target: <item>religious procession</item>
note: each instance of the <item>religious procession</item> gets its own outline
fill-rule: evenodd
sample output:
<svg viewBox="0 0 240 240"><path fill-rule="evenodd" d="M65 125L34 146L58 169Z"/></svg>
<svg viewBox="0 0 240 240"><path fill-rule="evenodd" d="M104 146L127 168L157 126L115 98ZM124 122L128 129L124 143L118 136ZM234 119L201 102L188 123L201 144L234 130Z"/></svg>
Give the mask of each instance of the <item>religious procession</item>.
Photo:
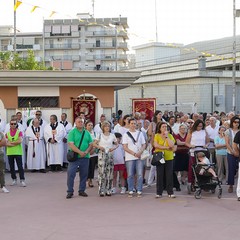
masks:
<svg viewBox="0 0 240 240"><path fill-rule="evenodd" d="M25 187L30 183L25 178L25 171L38 172L42 173L67 171L67 192L66 199L74 198L74 186L76 176L79 172L78 196L87 197L86 187L97 187L96 193L101 197L110 197L116 194L125 194L131 198L135 196L140 197L144 196L144 187L149 188L156 187L155 198L162 198L165 190L169 198L177 198L176 192L181 191L182 186L187 185L187 194L193 194L196 199L200 198L203 191L212 193L216 191L219 199L222 195L222 185L228 185L227 192L232 193L236 191L236 197L239 202L240 200L239 160L240 132L240 116L232 112L195 113L189 114L176 111L164 111L156 110L150 120L146 112L136 112L124 115L121 110L112 114L112 119L107 119L105 114L101 114L99 121L95 126L91 120L87 119L84 112L79 112L73 124L68 121L66 112L61 114L60 119L55 115L50 116L49 122L42 118L42 111L36 109L34 118L24 122L21 111L11 116L10 122L6 124L4 119L0 119L0 183L2 192L9 193L12 186L19 185ZM5 184L5 171L9 171L13 182Z"/></svg>

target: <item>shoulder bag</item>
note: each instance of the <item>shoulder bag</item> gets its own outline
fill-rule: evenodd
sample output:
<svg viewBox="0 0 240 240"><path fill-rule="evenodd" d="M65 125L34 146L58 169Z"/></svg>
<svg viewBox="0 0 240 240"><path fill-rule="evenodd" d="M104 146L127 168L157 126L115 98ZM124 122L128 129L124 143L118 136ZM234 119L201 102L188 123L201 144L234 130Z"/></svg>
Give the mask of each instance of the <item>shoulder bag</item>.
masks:
<svg viewBox="0 0 240 240"><path fill-rule="evenodd" d="M69 151L68 151L67 155L67 159L69 162L73 162L77 160L78 156L78 153L75 152L71 150ZM81 138L78 148L79 149L80 149L83 139L85 133L85 129L84 131Z"/></svg>
<svg viewBox="0 0 240 240"><path fill-rule="evenodd" d="M165 163L164 154L164 152L154 152L152 156L151 165L156 166L158 166ZM165 145L165 140L163 145L164 147Z"/></svg>

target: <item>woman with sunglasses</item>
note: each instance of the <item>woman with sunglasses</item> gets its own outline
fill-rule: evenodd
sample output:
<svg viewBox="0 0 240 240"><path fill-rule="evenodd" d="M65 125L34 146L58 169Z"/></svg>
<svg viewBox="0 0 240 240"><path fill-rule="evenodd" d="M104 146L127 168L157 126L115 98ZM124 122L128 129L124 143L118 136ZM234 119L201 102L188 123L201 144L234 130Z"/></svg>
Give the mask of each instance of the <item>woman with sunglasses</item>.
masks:
<svg viewBox="0 0 240 240"><path fill-rule="evenodd" d="M23 134L17 127L17 120L11 120L10 123L10 129L6 134L7 143L6 144L6 151L8 158L12 180L12 182L11 186L16 185L17 185L17 180L15 168L15 160L17 165L19 173L20 181L22 187L26 187L25 181L24 172L22 161L22 157L23 151L22 146Z"/></svg>
<svg viewBox="0 0 240 240"><path fill-rule="evenodd" d="M227 181L229 186L228 191L230 193L234 192L233 191L234 179L237 169L237 165L238 157L236 152L234 151L233 146L233 141L236 134L239 130L240 126L240 118L236 116L235 116L231 118L230 123L230 128L226 130L225 135L225 139L227 150L228 169L228 177Z"/></svg>

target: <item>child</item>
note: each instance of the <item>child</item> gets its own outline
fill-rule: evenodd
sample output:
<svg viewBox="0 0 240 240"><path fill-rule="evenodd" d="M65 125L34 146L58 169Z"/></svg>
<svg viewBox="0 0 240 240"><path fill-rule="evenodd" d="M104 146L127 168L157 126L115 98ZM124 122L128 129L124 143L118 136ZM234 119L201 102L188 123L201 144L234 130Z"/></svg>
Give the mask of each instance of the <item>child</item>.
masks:
<svg viewBox="0 0 240 240"><path fill-rule="evenodd" d="M199 173L201 175L203 175L205 171L206 171L212 174L213 176L213 177L217 178L217 176L214 170L211 168L209 159L207 158L203 152L198 152L197 154L198 164L207 165L209 166L202 166L202 167Z"/></svg>
<svg viewBox="0 0 240 240"><path fill-rule="evenodd" d="M118 144L118 148L113 152L114 168L113 183L112 193L114 194L116 193L117 177L118 172L119 174L119 178L121 185L121 194L125 194L126 190L125 185L125 180L123 175L125 170L124 152L123 147L121 143L122 139L122 135L121 134L116 132L115 135L117 139Z"/></svg>

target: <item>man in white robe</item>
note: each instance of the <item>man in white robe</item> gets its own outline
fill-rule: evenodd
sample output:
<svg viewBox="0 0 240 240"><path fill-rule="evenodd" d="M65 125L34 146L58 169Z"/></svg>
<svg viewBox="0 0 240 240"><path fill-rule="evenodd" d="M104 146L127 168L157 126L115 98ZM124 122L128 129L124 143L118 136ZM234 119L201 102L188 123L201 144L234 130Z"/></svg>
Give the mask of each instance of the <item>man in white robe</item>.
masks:
<svg viewBox="0 0 240 240"><path fill-rule="evenodd" d="M33 172L38 171L38 170L43 173L46 173L45 166L46 168L46 153L44 137L44 129L40 126L39 125L39 121L36 117L32 122L32 126L28 127L25 133L26 139L27 144L28 142L27 161L27 168Z"/></svg>
<svg viewBox="0 0 240 240"><path fill-rule="evenodd" d="M71 123L67 121L67 115L66 113L62 113L61 117L61 121L60 122L64 127L66 132L66 136L63 139L64 150L63 159L63 167L66 168L68 164L67 156L68 148L67 138L68 134L72 128L73 127Z"/></svg>
<svg viewBox="0 0 240 240"><path fill-rule="evenodd" d="M57 116L55 115L51 115L50 118L50 124L46 125L44 129L44 136L46 143L47 154L47 158L48 166L50 166L52 172L53 171L62 171L63 159L63 155L64 151L63 146L63 139L66 135L66 133L65 129L63 125L57 122Z"/></svg>

